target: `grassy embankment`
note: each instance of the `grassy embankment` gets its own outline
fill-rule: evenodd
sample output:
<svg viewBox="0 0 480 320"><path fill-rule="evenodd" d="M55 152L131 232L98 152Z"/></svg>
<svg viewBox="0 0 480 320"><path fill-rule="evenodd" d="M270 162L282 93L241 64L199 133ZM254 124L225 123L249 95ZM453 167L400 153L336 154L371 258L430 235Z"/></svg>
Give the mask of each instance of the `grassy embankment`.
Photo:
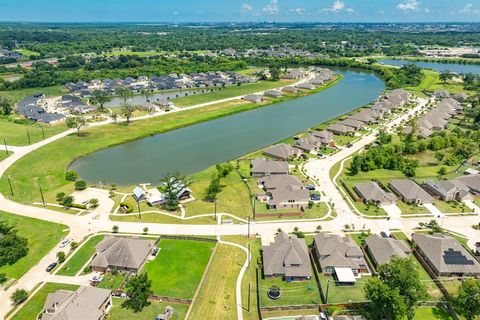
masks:
<svg viewBox="0 0 480 320"><path fill-rule="evenodd" d="M65 171L71 162L75 159L93 152L119 144L156 134L165 132L221 117L258 108L265 105L247 104L238 105L225 108L224 104L220 103L201 108L182 111L133 123L128 126L124 125L107 125L99 127L86 129L84 135L80 136L73 134L46 146L29 154L14 164L0 180L0 191L6 195L10 194L6 177L10 175L15 194L12 199L25 203L30 203L39 200L36 190L37 180L42 186L47 202L54 202L57 192L69 193L73 191L73 184L64 180ZM273 99L270 103L276 103Z"/></svg>
<svg viewBox="0 0 480 320"><path fill-rule="evenodd" d="M4 212L0 212L0 220L5 221L10 225L14 226L20 236L25 237L28 241L28 254L13 264L0 267L0 273L5 273L8 278L18 279L28 271L52 249L67 233L68 228L66 226L26 217L16 215Z"/></svg>
<svg viewBox="0 0 480 320"><path fill-rule="evenodd" d="M43 134L47 138L54 135L59 133L67 129L64 124L53 125L55 126L37 124L32 122L27 124L19 124L9 120L1 118L0 121L0 142L3 146L5 138L7 145L18 146L23 146L38 142L43 140ZM30 141L28 137L28 136L30 136Z"/></svg>

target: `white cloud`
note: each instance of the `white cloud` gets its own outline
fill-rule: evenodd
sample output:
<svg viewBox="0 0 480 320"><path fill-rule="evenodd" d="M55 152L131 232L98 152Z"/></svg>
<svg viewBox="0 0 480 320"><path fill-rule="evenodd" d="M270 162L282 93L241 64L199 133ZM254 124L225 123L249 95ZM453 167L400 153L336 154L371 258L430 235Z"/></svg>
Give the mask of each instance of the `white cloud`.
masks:
<svg viewBox="0 0 480 320"><path fill-rule="evenodd" d="M324 8L323 11L338 12L345 11L349 13L353 13L354 12L353 8L346 7L345 3L342 1L338 0L334 2L331 7L327 8Z"/></svg>
<svg viewBox="0 0 480 320"><path fill-rule="evenodd" d="M180 13L178 11L174 11L172 12L174 15L178 15Z"/></svg>
<svg viewBox="0 0 480 320"><path fill-rule="evenodd" d="M466 6L459 10L460 13L465 14L480 14L480 10L479 8L475 8L473 4L472 3L468 3Z"/></svg>
<svg viewBox="0 0 480 320"><path fill-rule="evenodd" d="M299 8L296 8L289 10L290 12L295 13L301 15L305 13L306 13L306 9L298 7Z"/></svg>
<svg viewBox="0 0 480 320"><path fill-rule="evenodd" d="M419 6L419 2L416 0L408 0L404 3L399 3L396 7L398 10L403 11L414 11L418 10Z"/></svg>
<svg viewBox="0 0 480 320"><path fill-rule="evenodd" d="M271 0L267 5L264 9L263 7L263 12L264 12L269 15L274 15L279 13L278 2L278 0Z"/></svg>
<svg viewBox="0 0 480 320"><path fill-rule="evenodd" d="M429 8L425 8L424 11L426 13L430 13L431 12Z"/></svg>
<svg viewBox="0 0 480 320"><path fill-rule="evenodd" d="M249 13L253 11L253 6L249 4L245 3L243 3L241 7L241 13Z"/></svg>

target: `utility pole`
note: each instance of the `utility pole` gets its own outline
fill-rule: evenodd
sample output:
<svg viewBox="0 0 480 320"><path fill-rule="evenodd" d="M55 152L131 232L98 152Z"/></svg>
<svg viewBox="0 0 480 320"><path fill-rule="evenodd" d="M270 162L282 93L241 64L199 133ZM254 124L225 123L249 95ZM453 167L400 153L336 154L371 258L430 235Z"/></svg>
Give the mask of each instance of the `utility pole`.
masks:
<svg viewBox="0 0 480 320"><path fill-rule="evenodd" d="M250 307L251 291L251 282L249 282L248 291L248 297L247 308L247 312L250 312Z"/></svg>
<svg viewBox="0 0 480 320"><path fill-rule="evenodd" d="M250 269L250 259L251 261L250 257L251 259L250 252L250 243L248 243L248 247L247 258L248 260L247 269Z"/></svg>
<svg viewBox="0 0 480 320"><path fill-rule="evenodd" d="M5 150L5 151L8 156L8 149L5 137L3 140L4 140Z"/></svg>
<svg viewBox="0 0 480 320"><path fill-rule="evenodd" d="M31 140L28 128L26 129L27 135L27 136L29 144L31 144Z"/></svg>
<svg viewBox="0 0 480 320"><path fill-rule="evenodd" d="M248 216L247 219L247 227L248 225L247 230L248 230L247 233L248 240L250 237L250 216Z"/></svg>
<svg viewBox="0 0 480 320"><path fill-rule="evenodd" d="M137 201L137 205L139 217L140 221L142 217L141 216L141 211L138 199L135 200L137 200L136 203Z"/></svg>
<svg viewBox="0 0 480 320"><path fill-rule="evenodd" d="M9 184L11 195L14 196L14 194L10 178L10 176L8 176L7 179Z"/></svg>
<svg viewBox="0 0 480 320"><path fill-rule="evenodd" d="M43 126L41 126L42 135L43 139L45 139L45 135Z"/></svg>
<svg viewBox="0 0 480 320"><path fill-rule="evenodd" d="M214 220L217 221L217 199L215 195L214 202Z"/></svg>
<svg viewBox="0 0 480 320"><path fill-rule="evenodd" d="M253 218L255 221L256 215L256 205L255 196L252 197L253 201Z"/></svg>
<svg viewBox="0 0 480 320"><path fill-rule="evenodd" d="M43 206L46 206L45 200L44 198L43 191L41 187L40 182L38 185L42 200Z"/></svg>

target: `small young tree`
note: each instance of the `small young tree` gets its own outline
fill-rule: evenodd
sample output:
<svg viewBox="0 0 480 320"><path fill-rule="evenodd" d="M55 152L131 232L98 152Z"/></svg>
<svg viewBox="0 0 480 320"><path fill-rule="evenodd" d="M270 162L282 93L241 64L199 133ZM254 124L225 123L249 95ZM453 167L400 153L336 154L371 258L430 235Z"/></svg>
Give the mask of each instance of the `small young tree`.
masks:
<svg viewBox="0 0 480 320"><path fill-rule="evenodd" d="M61 251L58 251L56 255L58 263L60 263L60 264L64 262L65 260L65 252Z"/></svg>
<svg viewBox="0 0 480 320"><path fill-rule="evenodd" d="M143 233L146 234L148 233L149 229L148 227L144 227L143 229Z"/></svg>
<svg viewBox="0 0 480 320"><path fill-rule="evenodd" d="M85 181L81 180L75 182L75 190L77 191L81 191L86 189L87 187L87 183Z"/></svg>
<svg viewBox="0 0 480 320"><path fill-rule="evenodd" d="M217 196L217 195L222 189L220 183L220 176L218 173L214 173L211 178L210 183L206 190L205 191L204 199L211 202L215 200Z"/></svg>
<svg viewBox="0 0 480 320"><path fill-rule="evenodd" d="M133 113L136 109L133 105L125 103L121 107L121 111L122 115L126 118L127 122L127 124L130 123L130 118L132 117Z"/></svg>
<svg viewBox="0 0 480 320"><path fill-rule="evenodd" d="M435 159L439 162L437 163L440 164L441 160L442 162L445 157L445 154L442 152L437 151L437 153L436 151L434 155Z"/></svg>
<svg viewBox="0 0 480 320"><path fill-rule="evenodd" d="M68 181L76 181L78 177L78 173L72 170L68 170L65 175L65 179Z"/></svg>
<svg viewBox="0 0 480 320"><path fill-rule="evenodd" d="M74 200L73 196L66 196L62 199L61 204L66 207L71 207L73 206Z"/></svg>
<svg viewBox="0 0 480 320"><path fill-rule="evenodd" d="M112 228L112 232L114 233L118 233L119 229L120 228L116 225L115 224Z"/></svg>
<svg viewBox="0 0 480 320"><path fill-rule="evenodd" d="M87 125L87 122L85 118L80 116L68 116L66 120L66 124L69 129L76 129L78 134L81 129Z"/></svg>
<svg viewBox="0 0 480 320"><path fill-rule="evenodd" d="M59 192L61 193L57 193L56 197L56 201L58 202L62 202L65 196L65 193L63 192Z"/></svg>
<svg viewBox="0 0 480 320"><path fill-rule="evenodd" d="M161 181L163 182L164 186L162 189L165 198L164 205L163 203L164 208L170 211L174 211L178 209L179 203L179 193L182 189L186 188L191 184L191 180L177 172L178 173L168 174L163 177Z"/></svg>
<svg viewBox="0 0 480 320"><path fill-rule="evenodd" d="M8 279L5 273L0 273L0 284L1 284L5 283Z"/></svg>
<svg viewBox="0 0 480 320"><path fill-rule="evenodd" d="M12 105L8 99L3 97L0 97L0 110L3 115L9 115L11 114L13 110L13 106Z"/></svg>
<svg viewBox="0 0 480 320"><path fill-rule="evenodd" d="M90 199L89 203L92 208L97 208L99 205L99 201L100 200L94 198Z"/></svg>
<svg viewBox="0 0 480 320"><path fill-rule="evenodd" d="M105 108L104 109L105 104L109 102L112 98L108 92L101 90L95 90L92 95L92 99L94 103L98 104L99 108L99 110L103 112Z"/></svg>
<svg viewBox="0 0 480 320"><path fill-rule="evenodd" d="M28 297L28 293L26 290L17 288L12 294L10 299L15 306L20 304L25 301Z"/></svg>
<svg viewBox="0 0 480 320"><path fill-rule="evenodd" d="M447 172L446 168L442 166L437 172L440 177L443 177Z"/></svg>
<svg viewBox="0 0 480 320"><path fill-rule="evenodd" d="M130 297L129 300L125 301L124 306L131 309L135 312L139 312L143 310L143 308L149 305L148 298L154 293L151 289L152 284L146 272L142 273L142 274L132 277L131 276L125 286L127 294Z"/></svg>
<svg viewBox="0 0 480 320"><path fill-rule="evenodd" d="M128 99L133 96L133 92L127 88L123 87L119 87L115 89L116 94L120 96L123 100L123 103L126 104L127 104Z"/></svg>

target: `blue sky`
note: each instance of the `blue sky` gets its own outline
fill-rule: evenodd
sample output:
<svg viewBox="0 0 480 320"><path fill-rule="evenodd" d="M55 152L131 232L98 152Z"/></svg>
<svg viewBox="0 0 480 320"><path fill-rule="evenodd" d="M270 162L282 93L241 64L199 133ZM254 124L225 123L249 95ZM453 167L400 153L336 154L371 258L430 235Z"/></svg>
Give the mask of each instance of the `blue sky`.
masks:
<svg viewBox="0 0 480 320"><path fill-rule="evenodd" d="M59 22L82 22L87 21L104 22L127 21L177 22L262 21L293 22L298 21L333 22L367 22L466 21L480 22L480 0L288 0L167 0L0 0L0 21L36 21Z"/></svg>

